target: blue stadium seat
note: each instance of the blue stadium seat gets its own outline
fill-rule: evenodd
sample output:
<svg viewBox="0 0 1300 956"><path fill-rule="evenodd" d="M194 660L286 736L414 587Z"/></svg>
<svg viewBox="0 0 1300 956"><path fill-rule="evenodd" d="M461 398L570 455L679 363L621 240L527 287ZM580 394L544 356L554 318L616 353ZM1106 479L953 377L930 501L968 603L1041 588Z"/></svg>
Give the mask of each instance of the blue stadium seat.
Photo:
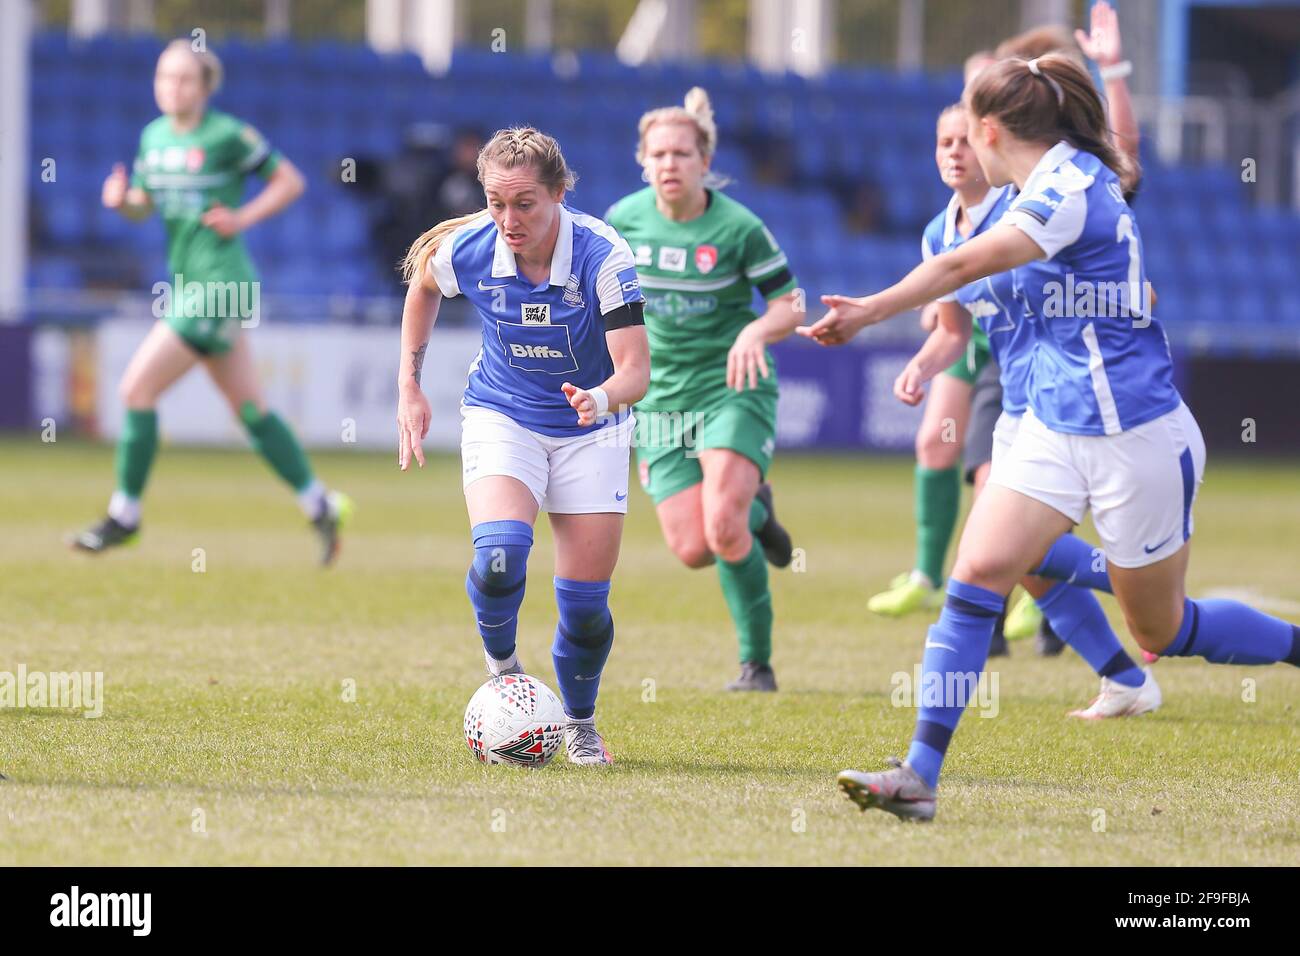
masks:
<svg viewBox="0 0 1300 956"><path fill-rule="evenodd" d="M67 256L36 256L30 261L27 276L27 288L34 290L70 290L82 288L84 282L82 271L74 258Z"/></svg>
<svg viewBox="0 0 1300 956"><path fill-rule="evenodd" d="M932 161L935 113L961 93L956 72L900 74L888 70L836 68L814 81L790 74L768 76L745 64L715 62L627 67L609 53L579 52L576 77L558 58L458 49L447 77L430 77L414 53L380 55L362 45L332 40L308 43L228 38L215 45L227 65L228 82L214 105L253 122L308 175L311 199L255 229L246 240L280 293L394 294L398 290L385 272L369 261L369 207L333 179L341 156L388 157L399 150L405 130L415 121L492 130L507 123L532 122L556 135L582 178L574 206L600 216L608 203L642 186L634 163L635 117L646 108L678 102L690 84L708 87L719 119L722 145L713 166L736 179L730 192L764 218L785 247L806 288L864 292L897 279L919 261L919 229L949 201ZM28 178L37 240L29 281L56 287L101 279L81 264L108 261L114 255L140 256L162 269L163 231L158 222L136 227L98 207L99 186L113 161L131 162L142 126L156 116L148 78L163 42L152 36L102 36L87 44L44 30L34 37L30 55L40 82L31 89L33 161ZM1300 296L1295 280L1300 217L1288 211L1254 209L1235 166L1167 167L1154 155L1149 138L1144 143L1145 179L1135 208L1144 231L1147 272L1162 297L1157 314L1172 321L1300 323ZM797 187L759 186L742 134L787 136L793 144ZM838 191L863 181L875 183L887 208L881 236L853 237L841 231ZM58 182L42 183L39 160L57 158Z"/></svg>

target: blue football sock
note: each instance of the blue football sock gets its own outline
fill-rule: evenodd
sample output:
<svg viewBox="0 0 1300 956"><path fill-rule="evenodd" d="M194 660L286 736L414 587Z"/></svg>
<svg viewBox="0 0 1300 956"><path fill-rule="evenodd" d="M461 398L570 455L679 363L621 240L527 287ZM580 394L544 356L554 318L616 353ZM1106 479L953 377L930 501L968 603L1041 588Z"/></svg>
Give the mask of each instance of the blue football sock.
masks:
<svg viewBox="0 0 1300 956"><path fill-rule="evenodd" d="M1055 541L1034 574L1096 590L1113 593L1107 572L1104 552L1077 536L1067 532Z"/></svg>
<svg viewBox="0 0 1300 956"><path fill-rule="evenodd" d="M1300 628L1235 601L1215 599L1185 600L1182 624L1173 642L1162 652L1162 656L1199 656L1211 662L1244 665L1255 665L1287 662L1300 667Z"/></svg>
<svg viewBox="0 0 1300 956"><path fill-rule="evenodd" d="M938 622L929 629L922 664L922 687L915 690L920 704L917 722L907 761L930 787L936 787L944 756L953 732L968 701L964 693L950 694L951 689L973 688L986 662L994 626L1004 607L1006 596L950 578L947 587L947 600Z"/></svg>
<svg viewBox="0 0 1300 956"><path fill-rule="evenodd" d="M524 598L527 560L533 541L533 530L527 523L514 520L500 520L480 523L472 528L475 556L467 574L466 590L476 615L476 619L485 649L497 660L506 660L515 652L518 612Z"/></svg>
<svg viewBox="0 0 1300 956"><path fill-rule="evenodd" d="M586 582L556 577L554 583L559 620L552 649L554 666L566 714L572 719L587 719L593 716L601 676L612 645L614 628L608 605L610 581Z"/></svg>
<svg viewBox="0 0 1300 956"><path fill-rule="evenodd" d="M1099 676L1109 678L1124 686L1137 687L1143 684L1146 676L1124 649L1110 625L1098 600L1090 590L1061 581L1036 602L1054 633L1083 657Z"/></svg>

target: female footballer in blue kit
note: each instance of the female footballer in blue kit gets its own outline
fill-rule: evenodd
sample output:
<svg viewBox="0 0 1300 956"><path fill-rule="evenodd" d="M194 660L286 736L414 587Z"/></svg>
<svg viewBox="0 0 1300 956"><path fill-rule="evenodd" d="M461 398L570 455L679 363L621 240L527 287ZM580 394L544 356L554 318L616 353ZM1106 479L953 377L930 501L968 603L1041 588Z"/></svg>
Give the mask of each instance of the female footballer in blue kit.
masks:
<svg viewBox="0 0 1300 956"><path fill-rule="evenodd" d="M1159 708L1162 696L1153 676L1139 668L1123 649L1092 589L1111 590L1103 559L1098 561L1090 544L1068 533L1053 544L1044 574L1056 581L1028 575L1021 583L1037 600L1054 632L1079 653L1102 678L1100 694L1085 708L1071 712L1071 716L1090 719L1138 715ZM999 370L1002 412L993 433L992 457L995 461L1009 449L1028 403L1028 376L1033 352L1034 334L1016 300L1013 273L1001 272L965 286L939 299L937 326L895 382L895 396L913 406L924 398L922 387L966 352L976 320L984 331L993 362ZM992 188L980 177L966 172L977 165L967 134L966 108L956 103L941 112L938 124L942 167L947 165L954 194L945 210L938 214L924 230L922 252L927 261L991 230L1018 196L1010 185ZM985 483L976 478L976 495L981 494Z"/></svg>
<svg viewBox="0 0 1300 956"><path fill-rule="evenodd" d="M1133 637L1143 649L1166 656L1200 656L1214 663L1300 665L1300 628L1231 600L1188 600L1185 589L1194 496L1203 474L1206 450L1197 424L1172 383L1172 363L1165 334L1146 301L1140 233L1123 191L1136 177L1131 163L1109 140L1103 105L1084 70L1061 55L1048 55L1032 60L1006 59L980 73L965 90L970 139L990 185L1016 184L1019 194L996 227L921 265L891 289L861 299L825 295L828 314L800 332L828 346L845 343L861 329L1008 269L1035 340L1028 375L1028 404L1010 448L994 462L988 485L966 521L943 612L929 632L922 666L942 687L982 670L996 617L1008 592L1090 508L1107 557L1110 580ZM932 819L940 767L965 702L945 699L939 706L922 703L907 760L879 773L841 772L838 785L864 810L875 806L905 818ZM1106 290L1122 290L1117 299L1100 295Z"/></svg>
<svg viewBox="0 0 1300 956"><path fill-rule="evenodd" d="M555 592L559 618L552 650L558 685L569 721L565 734L567 757L577 764L607 764L613 761L593 722L597 691L614 635L608 599L625 517L632 415L628 410L648 389L650 360L642 313L643 301L630 248L606 222L567 208L563 198L575 181L555 140L533 128L500 130L478 154L478 177L486 193L487 210L438 224L413 243L403 266L408 287L403 316L399 381L399 466L406 471L412 458L424 465L421 441L429 429L431 409L419 386L422 365L441 297L465 294L482 320L483 346L470 368L461 408L463 483L475 552L466 583L491 675L523 673L515 648L517 617L524 596L526 567L538 511L548 510L555 541Z"/></svg>

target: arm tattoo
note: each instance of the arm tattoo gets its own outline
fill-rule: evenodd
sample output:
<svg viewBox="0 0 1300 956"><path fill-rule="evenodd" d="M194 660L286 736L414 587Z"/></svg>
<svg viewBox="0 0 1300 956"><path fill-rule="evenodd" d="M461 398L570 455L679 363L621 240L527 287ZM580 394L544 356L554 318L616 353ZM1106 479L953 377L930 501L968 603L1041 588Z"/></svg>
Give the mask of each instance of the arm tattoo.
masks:
<svg viewBox="0 0 1300 956"><path fill-rule="evenodd" d="M422 368L428 343L427 342L419 347L419 349L412 352L412 356L413 376L416 383L420 384L421 380Z"/></svg>

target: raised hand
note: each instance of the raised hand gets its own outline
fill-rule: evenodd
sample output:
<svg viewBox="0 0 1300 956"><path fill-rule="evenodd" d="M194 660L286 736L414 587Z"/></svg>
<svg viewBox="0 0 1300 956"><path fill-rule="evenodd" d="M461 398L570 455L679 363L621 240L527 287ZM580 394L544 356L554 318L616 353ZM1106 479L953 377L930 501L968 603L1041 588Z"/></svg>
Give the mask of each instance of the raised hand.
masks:
<svg viewBox="0 0 1300 956"><path fill-rule="evenodd" d="M1099 67L1106 67L1120 62L1122 58L1120 31L1117 13L1106 0L1099 0L1091 9L1090 33L1076 28L1075 39L1086 56L1097 63Z"/></svg>

